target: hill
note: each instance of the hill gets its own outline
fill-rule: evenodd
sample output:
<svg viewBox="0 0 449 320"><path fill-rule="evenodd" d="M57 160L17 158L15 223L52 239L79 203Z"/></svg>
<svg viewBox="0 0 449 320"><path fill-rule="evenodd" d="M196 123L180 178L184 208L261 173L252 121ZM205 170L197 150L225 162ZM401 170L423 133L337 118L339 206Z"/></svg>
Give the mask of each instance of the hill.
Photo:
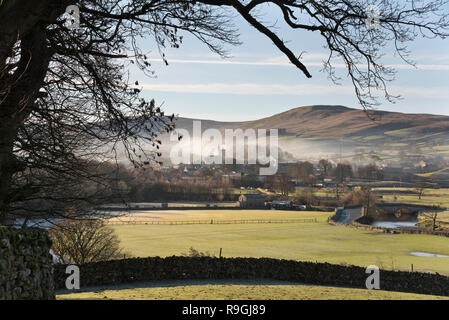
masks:
<svg viewBox="0 0 449 320"><path fill-rule="evenodd" d="M193 121L201 120L201 130L216 129L222 132L226 129L279 129L279 138L280 156L279 161L283 162L287 161L304 160L314 161L324 158L337 162L341 160L359 163L369 163L374 161L378 164L383 164L394 167L415 167L422 166L426 170L413 170L422 173L436 171L449 165L449 116L426 114L411 114L382 111L374 111L368 116L364 111L341 106L316 105L295 108L272 116L253 121L231 122L226 122L178 117L176 121L176 129L186 129L193 138ZM170 154L175 143L179 143L176 136L170 142L170 134L162 134L161 161L170 166ZM186 144L188 140L183 139L181 149L192 148ZM119 157L126 163L126 156L124 152L119 152ZM154 149L150 145L147 149Z"/></svg>
<svg viewBox="0 0 449 320"><path fill-rule="evenodd" d="M369 116L362 110L339 106L316 105L295 108L272 116L253 121L235 122L223 122L208 120L202 120L202 129L214 128L222 131L226 129L246 129L250 128L259 129L280 129L280 145L283 150L303 159L325 156L338 158L341 151L343 158L351 159L356 156L360 158L376 157L386 160L397 159L401 157L411 157L415 160L430 156L442 158L449 157L449 116L426 114L411 114L382 111L378 110L371 112ZM197 119L179 118L176 126L192 132L192 121Z"/></svg>
<svg viewBox="0 0 449 320"><path fill-rule="evenodd" d="M300 107L259 120L242 122L220 122L207 120L202 123L208 128L261 128L268 129L272 128L285 129L285 135L294 135L299 137L326 140L340 138L369 138L370 140L397 139L402 137L410 139L421 139L431 136L447 134L449 127L449 116L422 114L410 114L381 111L373 111L368 114L362 110L339 106L331 106L317 105ZM185 123L190 122L194 119L180 118L180 127L184 127Z"/></svg>

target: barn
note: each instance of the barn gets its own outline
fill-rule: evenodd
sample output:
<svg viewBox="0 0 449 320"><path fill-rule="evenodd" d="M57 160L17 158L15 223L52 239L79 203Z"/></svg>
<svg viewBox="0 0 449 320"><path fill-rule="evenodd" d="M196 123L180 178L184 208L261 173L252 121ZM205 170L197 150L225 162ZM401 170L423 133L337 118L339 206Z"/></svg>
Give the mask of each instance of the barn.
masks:
<svg viewBox="0 0 449 320"><path fill-rule="evenodd" d="M239 201L238 199L237 205L242 208L264 208L265 202L265 196L262 194L244 194L239 196Z"/></svg>

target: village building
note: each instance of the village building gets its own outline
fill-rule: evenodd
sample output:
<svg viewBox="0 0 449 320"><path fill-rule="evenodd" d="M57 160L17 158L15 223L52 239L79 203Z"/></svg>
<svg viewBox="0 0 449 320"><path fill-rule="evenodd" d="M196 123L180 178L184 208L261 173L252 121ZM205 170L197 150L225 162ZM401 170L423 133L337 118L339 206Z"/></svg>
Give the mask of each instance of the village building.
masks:
<svg viewBox="0 0 449 320"><path fill-rule="evenodd" d="M244 194L239 196L239 198L237 202L237 206L243 208L264 208L265 204L265 196L261 194Z"/></svg>

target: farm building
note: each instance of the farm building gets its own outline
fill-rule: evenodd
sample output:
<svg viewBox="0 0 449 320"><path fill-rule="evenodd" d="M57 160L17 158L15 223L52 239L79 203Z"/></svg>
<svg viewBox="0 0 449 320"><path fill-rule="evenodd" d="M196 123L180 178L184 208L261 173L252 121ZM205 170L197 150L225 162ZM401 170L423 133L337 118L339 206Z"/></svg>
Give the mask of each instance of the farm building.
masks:
<svg viewBox="0 0 449 320"><path fill-rule="evenodd" d="M237 206L244 208L264 208L265 203L265 199L264 195L260 194L243 194L245 195L240 195L237 204Z"/></svg>
<svg viewBox="0 0 449 320"><path fill-rule="evenodd" d="M267 204L269 208L280 209L291 209L292 207L292 201L288 200L275 200Z"/></svg>

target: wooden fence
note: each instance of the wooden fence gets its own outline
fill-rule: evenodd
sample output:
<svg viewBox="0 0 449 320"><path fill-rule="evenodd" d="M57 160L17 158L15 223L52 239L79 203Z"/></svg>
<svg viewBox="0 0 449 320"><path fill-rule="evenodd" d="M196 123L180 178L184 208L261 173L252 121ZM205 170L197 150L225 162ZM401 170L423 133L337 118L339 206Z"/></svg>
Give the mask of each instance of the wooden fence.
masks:
<svg viewBox="0 0 449 320"><path fill-rule="evenodd" d="M140 219L134 220L112 220L106 221L107 224L112 225L185 225L208 224L260 224L265 223L265 224L296 223L313 223L317 222L317 218L310 218L308 219L261 219L239 220L179 220L165 220L161 221L155 220L144 220Z"/></svg>

